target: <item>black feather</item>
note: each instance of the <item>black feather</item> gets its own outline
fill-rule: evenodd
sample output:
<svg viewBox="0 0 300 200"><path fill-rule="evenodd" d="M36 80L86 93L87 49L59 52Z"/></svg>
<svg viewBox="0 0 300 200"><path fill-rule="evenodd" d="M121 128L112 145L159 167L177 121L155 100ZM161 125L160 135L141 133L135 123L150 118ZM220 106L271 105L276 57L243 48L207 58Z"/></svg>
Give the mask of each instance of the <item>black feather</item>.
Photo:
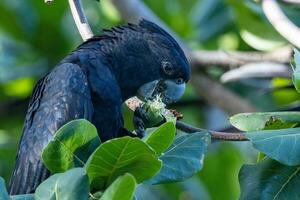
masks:
<svg viewBox="0 0 300 200"><path fill-rule="evenodd" d="M53 135L60 126L73 119L86 117L91 120L93 109L91 102L90 92L87 86L87 81L83 72L77 65L66 63L59 66L39 82L35 88L30 102L21 140L20 143L15 168L10 183L10 194L17 194L32 193L40 183L43 180L48 177L50 173L45 168L41 160L40 154L47 143L52 139ZM85 108L85 104L89 105Z"/></svg>
<svg viewBox="0 0 300 200"><path fill-rule="evenodd" d="M41 158L41 152L52 138L54 133L64 124L74 119L85 118L91 121L96 127L102 141L126 135L132 136L132 133L124 129L124 125L122 113L122 102L135 95L141 86L146 83L167 78L183 77L186 82L191 74L186 58L176 41L166 32L158 26L151 22L143 20L137 25L131 24L116 27L110 30L105 30L102 35L94 37L85 42L60 62L53 70L37 83L30 101L17 156L14 172L10 182L10 194L18 194L34 192L37 186L50 175L42 163ZM161 62L164 58L172 61L177 73L172 77L166 77L161 68Z"/></svg>

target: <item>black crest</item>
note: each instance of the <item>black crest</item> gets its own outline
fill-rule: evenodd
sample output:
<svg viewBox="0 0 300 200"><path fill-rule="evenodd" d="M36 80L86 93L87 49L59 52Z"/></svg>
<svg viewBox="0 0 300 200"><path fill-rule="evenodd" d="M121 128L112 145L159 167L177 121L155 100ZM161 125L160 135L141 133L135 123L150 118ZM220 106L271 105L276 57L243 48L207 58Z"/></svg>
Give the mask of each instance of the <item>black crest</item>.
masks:
<svg viewBox="0 0 300 200"><path fill-rule="evenodd" d="M136 32L139 33L150 33L150 34L162 36L170 42L173 46L175 48L181 51L181 48L173 37L159 26L154 23L149 21L145 19L142 19L139 23L138 25L129 23L125 25L120 26L116 26L110 29L103 29L103 33L101 35L95 36L85 42L78 47L80 47L84 45L93 41L110 40L118 40L118 39L123 37L125 35L123 34L128 34Z"/></svg>

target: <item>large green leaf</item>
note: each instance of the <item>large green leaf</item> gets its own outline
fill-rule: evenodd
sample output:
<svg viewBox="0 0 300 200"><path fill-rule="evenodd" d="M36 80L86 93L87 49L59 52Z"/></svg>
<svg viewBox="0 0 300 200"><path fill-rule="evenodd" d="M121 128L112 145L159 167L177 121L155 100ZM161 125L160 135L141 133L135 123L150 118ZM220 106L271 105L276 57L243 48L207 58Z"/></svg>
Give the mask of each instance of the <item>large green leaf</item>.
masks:
<svg viewBox="0 0 300 200"><path fill-rule="evenodd" d="M230 7L229 6L224 0L204 0L200 1L197 1L197 2L192 10L190 19L196 24L197 24L197 31L199 32L199 36L200 42L205 42L211 39L215 38L220 35L227 31L229 27L233 25L233 24Z"/></svg>
<svg viewBox="0 0 300 200"><path fill-rule="evenodd" d="M240 30L240 34L242 38L247 44L256 49L261 50L272 50L287 43L284 38L280 36L267 20L261 12L256 12L255 13L256 9L252 9L253 5L248 2L237 0L226 0L232 5L234 12L236 21ZM262 8L256 7L260 10Z"/></svg>
<svg viewBox="0 0 300 200"><path fill-rule="evenodd" d="M280 200L284 199L291 200L296 200L300 199L300 192L299 188L300 184L300 166L292 167L286 166L281 164L276 161L269 159L267 159L257 164L253 165L244 165L241 169L239 175L239 179L241 191L240 200Z"/></svg>
<svg viewBox="0 0 300 200"><path fill-rule="evenodd" d="M66 124L59 129L56 133L53 139L45 148L42 153L42 159L46 167L53 173L63 172L74 167L79 167L84 166L85 162L96 148L100 145L100 140L98 136L97 131L94 125L88 121L83 119L74 120Z"/></svg>
<svg viewBox="0 0 300 200"><path fill-rule="evenodd" d="M54 200L63 199L67 200L70 199L87 200L89 193L89 181L86 172L83 168L73 168L63 173L59 173L51 176L39 185L35 193L35 200Z"/></svg>
<svg viewBox="0 0 300 200"><path fill-rule="evenodd" d="M190 177L202 169L204 156L206 152L208 146L210 142L210 133L202 131L204 132L199 132L178 137L170 147L160 158L163 162L162 168L158 174L145 183L152 184L156 184L168 182L180 181Z"/></svg>
<svg viewBox="0 0 300 200"><path fill-rule="evenodd" d="M9 196L7 192L4 179L1 177L0 178L0 199L3 200L9 200Z"/></svg>
<svg viewBox="0 0 300 200"><path fill-rule="evenodd" d="M4 179L1 176L0 179L0 200L34 200L34 194L27 194L17 195L9 196L7 191L6 188Z"/></svg>
<svg viewBox="0 0 300 200"><path fill-rule="evenodd" d="M132 200L135 191L136 185L136 181L133 175L126 173L125 175L121 176L118 177L105 191L103 195L100 199L101 200L121 200L119 199L126 200Z"/></svg>
<svg viewBox="0 0 300 200"><path fill-rule="evenodd" d="M156 154L149 146L139 139L126 136L127 137L118 138L110 140L100 145L96 150L91 156L87 162L86 167L89 177L93 187L100 189L112 183L117 177L126 173L131 173L136 179L138 183L150 178L156 174L160 170L161 166L161 161L157 158Z"/></svg>
<svg viewBox="0 0 300 200"><path fill-rule="evenodd" d="M300 128L289 128L291 129L268 130L263 131L245 132L245 136L250 139L254 147L268 156L284 164L292 166L300 165Z"/></svg>
<svg viewBox="0 0 300 200"><path fill-rule="evenodd" d="M235 127L243 131L255 131L259 130L278 129L290 128L295 126L299 124L300 122L300 112L265 112L259 113L243 113L237 114L231 117L230 120L231 124Z"/></svg>
<svg viewBox="0 0 300 200"><path fill-rule="evenodd" d="M196 177L200 178L201 182L204 184L206 189L209 193L210 198L206 199L217 200L237 200L240 193L239 188L238 177L238 173L241 167L245 162L245 152L240 151L244 147L245 143L237 145L235 142L214 142L211 146L205 155L204 164L203 168L199 174Z"/></svg>
<svg viewBox="0 0 300 200"><path fill-rule="evenodd" d="M175 126L173 122L167 122L162 125L149 134L145 139L145 143L147 144L156 151L157 154L159 155L165 151L172 143L174 139L176 130Z"/></svg>

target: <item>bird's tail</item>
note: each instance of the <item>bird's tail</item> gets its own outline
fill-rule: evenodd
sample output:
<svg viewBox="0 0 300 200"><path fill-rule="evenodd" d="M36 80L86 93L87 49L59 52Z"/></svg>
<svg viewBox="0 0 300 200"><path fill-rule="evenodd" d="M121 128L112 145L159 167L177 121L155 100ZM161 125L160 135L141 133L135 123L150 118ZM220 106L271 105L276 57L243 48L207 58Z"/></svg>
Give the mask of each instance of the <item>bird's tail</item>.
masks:
<svg viewBox="0 0 300 200"><path fill-rule="evenodd" d="M39 184L48 177L49 177L50 173L45 167L42 162L41 160L35 161L34 162L30 161L29 157L30 157L27 153L27 155L22 154L21 158L18 155L14 171L10 181L9 192L12 195L34 193Z"/></svg>

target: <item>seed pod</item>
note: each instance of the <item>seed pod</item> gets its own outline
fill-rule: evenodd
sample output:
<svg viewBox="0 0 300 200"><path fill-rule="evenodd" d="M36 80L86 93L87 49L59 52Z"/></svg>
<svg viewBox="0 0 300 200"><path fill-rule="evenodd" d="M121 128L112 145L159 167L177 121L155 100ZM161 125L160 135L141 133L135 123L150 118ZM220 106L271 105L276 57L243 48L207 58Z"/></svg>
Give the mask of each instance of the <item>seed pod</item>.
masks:
<svg viewBox="0 0 300 200"><path fill-rule="evenodd" d="M148 100L147 102L143 104L142 109L145 110L145 113L148 120L146 121L148 122L144 122L145 128L148 128L156 126L164 122L165 121L174 121L172 122L176 123L176 118L173 113L166 109L165 106L166 106L162 101L159 95L156 98L152 100Z"/></svg>

